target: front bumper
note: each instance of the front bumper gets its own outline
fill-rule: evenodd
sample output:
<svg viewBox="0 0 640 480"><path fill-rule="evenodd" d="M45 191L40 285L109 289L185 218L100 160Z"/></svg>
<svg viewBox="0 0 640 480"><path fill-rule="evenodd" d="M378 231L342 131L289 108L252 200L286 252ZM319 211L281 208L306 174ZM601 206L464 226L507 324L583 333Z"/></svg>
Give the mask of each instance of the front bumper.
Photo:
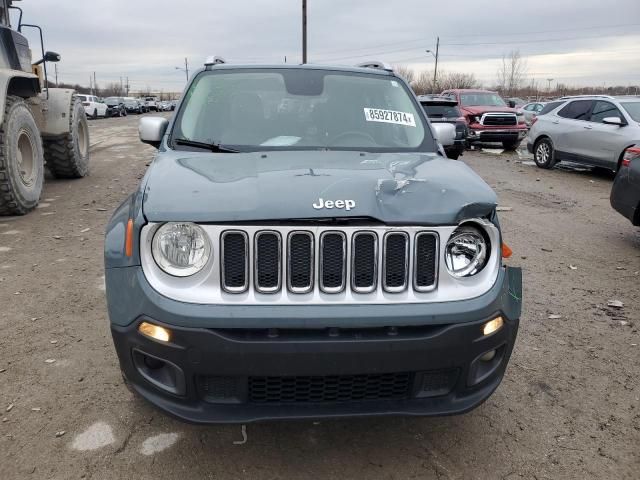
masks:
<svg viewBox="0 0 640 480"><path fill-rule="evenodd" d="M478 128L470 126L467 140L471 143L482 142L486 142L490 143L495 142L512 142L521 141L526 136L528 131L526 127L518 128L492 128L482 127Z"/></svg>
<svg viewBox="0 0 640 480"><path fill-rule="evenodd" d="M385 415L443 415L463 413L481 404L499 386L516 339L521 305L521 271L510 267L502 271L495 286L483 296L467 301L425 305L315 306L220 306L183 304L160 296L149 287L138 267L107 269L107 293L114 342L124 376L135 391L161 409L183 420L198 423L243 423L262 420ZM157 342L138 333L137 328L142 320L170 328L173 334L170 344ZM504 318L504 328L483 338L481 325L498 315ZM496 351L492 360L480 360L481 356Z"/></svg>

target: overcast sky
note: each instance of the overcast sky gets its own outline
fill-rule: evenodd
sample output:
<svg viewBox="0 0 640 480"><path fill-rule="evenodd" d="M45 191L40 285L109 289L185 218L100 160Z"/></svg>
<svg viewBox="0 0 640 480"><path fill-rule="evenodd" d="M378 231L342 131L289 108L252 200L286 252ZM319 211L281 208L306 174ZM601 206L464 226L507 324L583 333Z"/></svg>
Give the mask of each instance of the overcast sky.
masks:
<svg viewBox="0 0 640 480"><path fill-rule="evenodd" d="M516 48L527 58L529 79L546 88L548 78L572 85L640 85L640 0L468 0L446 1L402 0L308 0L309 60L314 63L353 64L369 59L409 65L418 70L433 71L433 59L424 49L435 49L436 37L440 36L440 70L472 72L485 85L494 84L501 56ZM185 83L185 73L175 69L188 57L190 69L200 68L206 56L215 54L237 63L276 63L301 61L301 0L26 0L18 3L24 10L23 22L39 24L44 28L46 48L60 53L59 80L88 85L91 72L96 71L99 86L128 75L132 91L150 87L154 90L181 91ZM33 34L28 34L35 57L40 54Z"/></svg>

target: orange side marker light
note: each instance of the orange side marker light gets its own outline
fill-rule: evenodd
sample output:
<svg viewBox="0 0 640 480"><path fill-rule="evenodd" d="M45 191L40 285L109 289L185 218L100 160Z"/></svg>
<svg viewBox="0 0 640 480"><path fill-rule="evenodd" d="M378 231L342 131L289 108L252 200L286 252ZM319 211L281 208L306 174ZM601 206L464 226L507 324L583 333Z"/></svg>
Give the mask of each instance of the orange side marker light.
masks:
<svg viewBox="0 0 640 480"><path fill-rule="evenodd" d="M133 246L134 228L134 224L133 219L129 219L127 224L125 240L125 255L130 258L133 254Z"/></svg>
<svg viewBox="0 0 640 480"><path fill-rule="evenodd" d="M502 244L502 257L505 258L509 258L512 256L513 252L509 246L507 244L503 243Z"/></svg>

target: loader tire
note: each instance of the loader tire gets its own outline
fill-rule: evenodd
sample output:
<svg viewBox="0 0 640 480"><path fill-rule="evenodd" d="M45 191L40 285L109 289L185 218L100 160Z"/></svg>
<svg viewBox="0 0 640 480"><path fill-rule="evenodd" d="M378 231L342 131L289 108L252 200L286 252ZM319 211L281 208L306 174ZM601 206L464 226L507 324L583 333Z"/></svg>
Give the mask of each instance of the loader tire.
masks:
<svg viewBox="0 0 640 480"><path fill-rule="evenodd" d="M80 101L74 97L72 100L69 115L69 130L66 134L53 138L45 138L43 142L46 165L52 174L57 178L81 178L89 175L89 133L87 120L85 112Z"/></svg>
<svg viewBox="0 0 640 480"><path fill-rule="evenodd" d="M39 201L42 190L44 175L43 147L40 134L32 113L28 106L22 98L14 96L7 96L5 106L4 118L0 128L0 215L24 215L36 207Z"/></svg>

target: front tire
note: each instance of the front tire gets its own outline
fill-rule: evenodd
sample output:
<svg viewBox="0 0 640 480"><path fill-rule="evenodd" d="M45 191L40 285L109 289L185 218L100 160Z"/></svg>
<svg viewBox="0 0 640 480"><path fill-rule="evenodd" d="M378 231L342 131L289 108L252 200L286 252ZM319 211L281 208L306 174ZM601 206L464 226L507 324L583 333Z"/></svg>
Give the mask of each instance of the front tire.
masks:
<svg viewBox="0 0 640 480"><path fill-rule="evenodd" d="M535 143L534 150L534 161L539 168L547 169L551 169L556 163L555 158L555 154L552 142L549 138L542 138Z"/></svg>
<svg viewBox="0 0 640 480"><path fill-rule="evenodd" d="M24 215L37 206L41 194L44 177L44 155L42 143L39 131L32 113L26 103L20 97L8 96L6 100L4 120L0 127L0 136L2 140L0 147L0 215Z"/></svg>
<svg viewBox="0 0 640 480"><path fill-rule="evenodd" d="M81 178L87 176L89 172L89 131L86 116L80 102L74 97L70 108L69 121L69 132L55 139L45 140L44 144L45 150L45 158L47 166L53 175L57 178Z"/></svg>
<svg viewBox="0 0 640 480"><path fill-rule="evenodd" d="M93 118L94 120L98 118L98 114L97 107L96 110L95 108L92 116L92 120Z"/></svg>

